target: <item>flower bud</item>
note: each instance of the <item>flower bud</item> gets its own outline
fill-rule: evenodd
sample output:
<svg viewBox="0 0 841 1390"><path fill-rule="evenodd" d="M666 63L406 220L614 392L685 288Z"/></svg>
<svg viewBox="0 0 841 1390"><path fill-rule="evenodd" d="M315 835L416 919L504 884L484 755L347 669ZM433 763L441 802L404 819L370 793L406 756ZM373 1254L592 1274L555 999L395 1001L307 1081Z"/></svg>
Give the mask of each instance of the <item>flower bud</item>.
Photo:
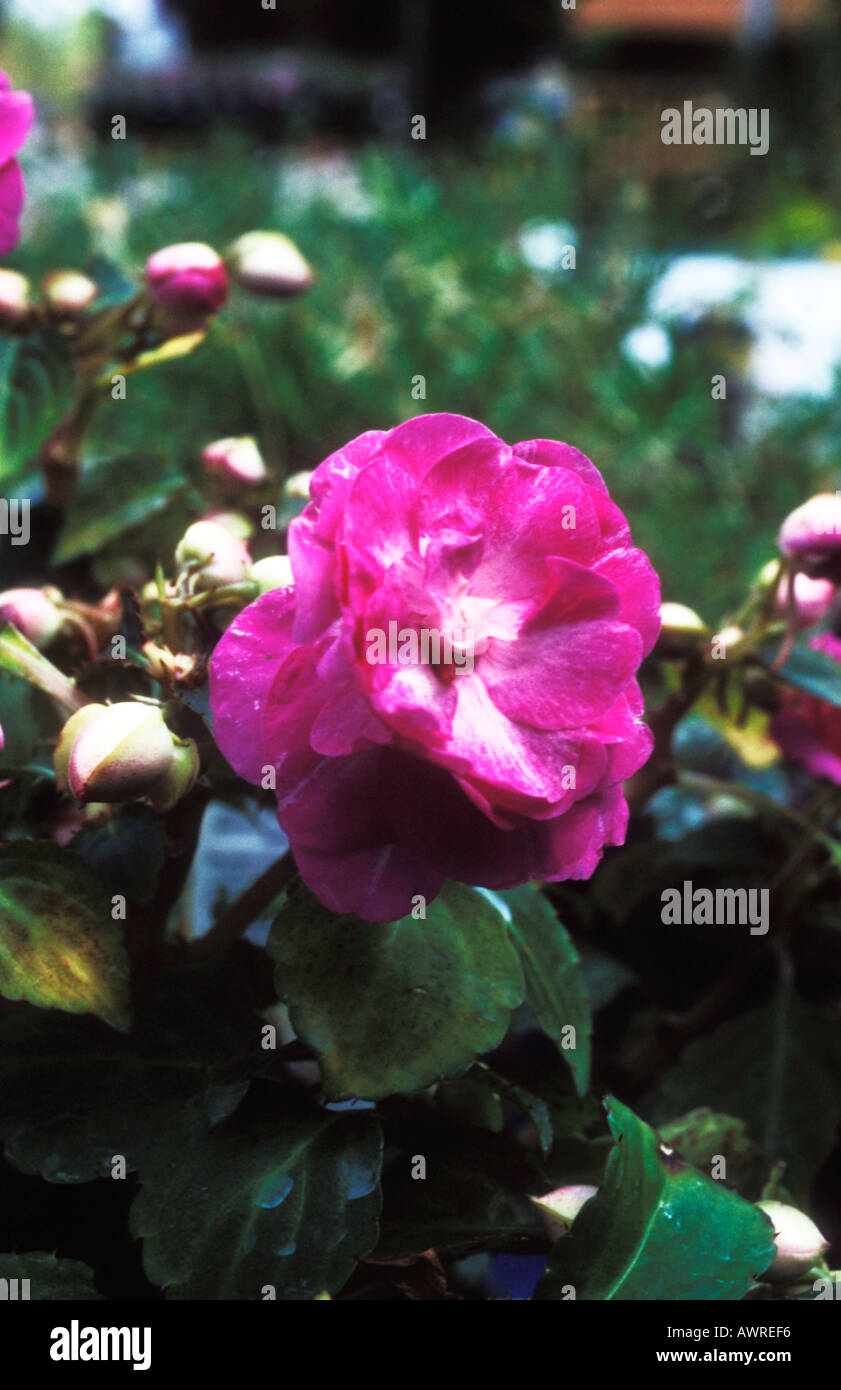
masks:
<svg viewBox="0 0 841 1390"><path fill-rule="evenodd" d="M0 621L12 623L39 651L45 649L58 634L65 620L57 605L63 599L58 590L51 588L42 589L20 588L7 590L0 594Z"/></svg>
<svg viewBox="0 0 841 1390"><path fill-rule="evenodd" d="M222 259L210 246L200 243L181 243L164 248L153 254L146 263L145 277L148 293L159 314L161 325L167 332L187 333L202 328L207 318L219 310L226 303L229 291L228 276Z"/></svg>
<svg viewBox="0 0 841 1390"><path fill-rule="evenodd" d="M247 436L222 439L210 444L203 450L202 459L205 471L212 478L235 492L240 488L260 484L267 476L267 471L255 439Z"/></svg>
<svg viewBox="0 0 841 1390"><path fill-rule="evenodd" d="M214 523L222 527L238 540L246 542L252 538L255 528L248 516L241 512L219 509L214 509L204 514L199 520Z"/></svg>
<svg viewBox="0 0 841 1390"><path fill-rule="evenodd" d="M596 1195L598 1188L591 1185L581 1184L558 1188L539 1198L532 1197L529 1199L536 1208L547 1235L554 1241L565 1234L586 1202Z"/></svg>
<svg viewBox="0 0 841 1390"><path fill-rule="evenodd" d="M834 493L824 493L815 496L795 510L785 519L780 530L778 541L783 554L796 561L797 567L813 577L841 578L841 495Z"/></svg>
<svg viewBox="0 0 841 1390"><path fill-rule="evenodd" d="M820 621L827 615L835 599L836 587L829 579L813 577L803 572L794 574L793 587L794 605L797 629L803 630ZM780 581L775 598L775 610L778 615L788 619L789 613L789 578L785 574Z"/></svg>
<svg viewBox="0 0 841 1390"><path fill-rule="evenodd" d="M807 1272L830 1246L816 1226L806 1214L791 1206L775 1200L765 1200L756 1204L771 1220L774 1226L777 1254L772 1264L762 1277L772 1282L792 1282Z"/></svg>
<svg viewBox="0 0 841 1390"><path fill-rule="evenodd" d="M194 654L174 653L167 648L149 640L144 643L141 649L149 664L150 671L156 680L168 683L172 681L187 682L199 668L199 661Z"/></svg>
<svg viewBox="0 0 841 1390"><path fill-rule="evenodd" d="M161 780L147 792L147 798L158 812L168 811L191 790L199 771L200 762L197 744L192 740L175 740L171 765Z"/></svg>
<svg viewBox="0 0 841 1390"><path fill-rule="evenodd" d="M661 630L657 645L657 655L674 658L688 655L697 649L701 640L709 635L709 628L695 611L680 603L666 602L661 605Z"/></svg>
<svg viewBox="0 0 841 1390"><path fill-rule="evenodd" d="M11 330L26 328L32 318L32 307L29 296L30 292L29 282L26 277L12 270L0 269L0 329Z"/></svg>
<svg viewBox="0 0 841 1390"><path fill-rule="evenodd" d="M284 234L268 231L255 231L242 235L229 247L226 258L234 281L242 289L256 297L284 299L294 297L309 288L314 278L313 271L292 241Z"/></svg>
<svg viewBox="0 0 841 1390"><path fill-rule="evenodd" d="M284 484L283 491L285 496L289 498L309 500L310 492L310 482L313 476L313 471L301 471L287 478Z"/></svg>
<svg viewBox="0 0 841 1390"><path fill-rule="evenodd" d="M197 592L238 583L247 577L250 564L250 558L246 546L221 525L210 521L199 521L190 526L176 548L175 555L176 563L182 568L192 571L191 587Z"/></svg>
<svg viewBox="0 0 841 1390"><path fill-rule="evenodd" d="M250 576L258 585L261 594L277 589L288 587L294 583L292 572L291 562L288 556L282 555L274 555L263 558L252 565L250 571Z"/></svg>
<svg viewBox="0 0 841 1390"><path fill-rule="evenodd" d="M62 732L55 756L55 769L59 785L66 783L77 801L122 801L145 795L162 780L171 767L175 744L159 708L140 703L122 702L111 706L93 705L84 707L70 719Z"/></svg>
<svg viewBox="0 0 841 1390"><path fill-rule="evenodd" d="M95 282L83 273L72 270L58 270L47 275L42 279L40 288L45 303L49 311L58 318L75 317L82 314L98 296L99 290Z"/></svg>

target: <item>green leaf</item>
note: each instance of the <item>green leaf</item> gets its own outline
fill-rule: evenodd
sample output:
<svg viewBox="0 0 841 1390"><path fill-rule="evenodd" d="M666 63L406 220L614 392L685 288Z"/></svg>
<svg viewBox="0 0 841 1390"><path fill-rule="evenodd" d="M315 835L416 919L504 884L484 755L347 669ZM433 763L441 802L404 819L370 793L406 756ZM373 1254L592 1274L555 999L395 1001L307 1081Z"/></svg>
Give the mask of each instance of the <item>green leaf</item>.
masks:
<svg viewBox="0 0 841 1390"><path fill-rule="evenodd" d="M563 1299L571 1285L579 1301L716 1301L741 1299L775 1256L773 1226L761 1211L661 1147L655 1132L618 1101L611 1099L605 1105L615 1142L599 1192L583 1209L569 1233L557 1242L534 1298L541 1300Z"/></svg>
<svg viewBox="0 0 841 1390"><path fill-rule="evenodd" d="M172 499L185 485L182 477L165 461L156 457L129 456L97 460L86 469L79 487L67 511L53 558L53 564L62 565L85 555L95 553L127 531L166 509Z"/></svg>
<svg viewBox="0 0 841 1390"><path fill-rule="evenodd" d="M6 998L73 1013L93 1013L118 1030L129 1027L128 968L120 926L111 917L109 901L95 876L74 854L51 843L20 840L0 846L0 991Z"/></svg>
<svg viewBox="0 0 841 1390"><path fill-rule="evenodd" d="M5 1142L5 1158L21 1171L39 1174L52 1183L80 1183L111 1175L113 1157L123 1155L128 1172L140 1167L190 1103L199 1103L209 1126L230 1114L246 1088L245 1083L230 1085L242 1061L253 1076L268 1055L260 1049L260 1020L246 1004L249 981L228 961L221 965L169 969L151 994L138 1000L136 1027L130 1036L116 1035L94 1019L55 1014L44 1016L29 1010L14 1013L0 1022L0 1136Z"/></svg>
<svg viewBox="0 0 841 1390"><path fill-rule="evenodd" d="M28 1298L32 1301L92 1301L102 1299L93 1284L93 1273L87 1265L74 1259L59 1259L55 1255L44 1252L28 1252L21 1254L0 1254L0 1279L29 1281ZM19 1288L18 1297L22 1294Z"/></svg>
<svg viewBox="0 0 841 1390"><path fill-rule="evenodd" d="M782 666L776 671L776 675L785 682L837 706L841 706L841 665L825 652L813 649L803 642L796 642ZM765 648L763 655L770 666L778 651L777 646Z"/></svg>
<svg viewBox="0 0 841 1390"><path fill-rule="evenodd" d="M0 630L0 670L16 679L22 680L51 696L69 713L73 713L87 702L70 680L32 645L13 624L5 624Z"/></svg>
<svg viewBox="0 0 841 1390"><path fill-rule="evenodd" d="M665 1074L652 1098L650 1109L655 1124L704 1103L744 1119L768 1162L786 1161L785 1184L800 1197L805 1196L812 1178L832 1149L841 1116L841 1045L836 1018L815 1006L807 1004L785 985L770 1005L726 1022L709 1035L689 1044L676 1064Z"/></svg>
<svg viewBox="0 0 841 1390"><path fill-rule="evenodd" d="M507 1136L459 1135L449 1128L436 1132L416 1132L402 1152L393 1156L384 1174L382 1232L376 1251L377 1257L387 1258L435 1249L440 1257L465 1255L476 1251L503 1250L526 1253L546 1251L546 1238L528 1192L542 1190L526 1150ZM416 1177L418 1158L425 1160L424 1177Z"/></svg>
<svg viewBox="0 0 841 1390"><path fill-rule="evenodd" d="M304 887L295 887L272 927L268 948L276 963L276 984L280 997L288 1004L294 1032L320 1057L325 1095L332 1101L356 1097L370 1099L420 1090L438 1079L459 1075L482 1053L492 1050L505 1035L511 1010L523 1000L523 981L518 959L507 938L501 916L479 893L450 882L428 907L425 921L408 917L383 925L329 913Z"/></svg>
<svg viewBox="0 0 841 1390"><path fill-rule="evenodd" d="M20 339L0 338L0 483L7 491L62 419L70 403L73 388L74 372L66 340L53 329L45 329Z"/></svg>
<svg viewBox="0 0 841 1390"><path fill-rule="evenodd" d="M556 1042L563 1058L569 1064L579 1095L585 1094L589 1085L591 1021L589 1003L577 953L567 933L544 894L531 884L492 895L505 901L510 914L508 930L521 959L526 985L526 1002L539 1026ZM574 1037L574 1047L567 1044ZM569 1034L570 1025L575 1034Z"/></svg>
<svg viewBox="0 0 841 1390"><path fill-rule="evenodd" d="M324 1290L334 1294L347 1282L359 1259L370 1252L377 1240L382 1139L377 1119L370 1113L328 1112L309 1105L297 1112L287 1110L276 1124L245 1133L218 1132L185 1144L177 1129L168 1137L164 1150L142 1173L142 1187L131 1212L131 1233L143 1239L143 1263L148 1277L174 1299L261 1300L267 1285L274 1286L278 1300L308 1300Z"/></svg>

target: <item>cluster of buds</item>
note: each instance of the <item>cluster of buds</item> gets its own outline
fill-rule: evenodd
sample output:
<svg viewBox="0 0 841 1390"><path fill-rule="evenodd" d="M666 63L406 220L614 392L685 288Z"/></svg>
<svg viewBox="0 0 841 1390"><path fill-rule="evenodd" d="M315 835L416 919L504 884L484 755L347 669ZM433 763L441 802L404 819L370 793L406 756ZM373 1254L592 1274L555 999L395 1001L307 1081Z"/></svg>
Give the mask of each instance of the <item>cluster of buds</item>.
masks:
<svg viewBox="0 0 841 1390"><path fill-rule="evenodd" d="M313 283L313 272L293 242L281 233L257 231L243 234L230 246L224 258L208 244L197 242L179 243L162 248L148 259L145 270L146 293L153 309L153 321L164 336L180 336L202 331L210 318L226 305L232 282L245 292L257 298L289 299L305 291Z"/></svg>
<svg viewBox="0 0 841 1390"><path fill-rule="evenodd" d="M41 323L48 322L64 326L74 326L99 296L99 287L90 277L78 270L62 269L51 272L41 279L38 295L34 295L29 280L18 272L4 268L0 270L0 330L6 333L26 333Z"/></svg>
<svg viewBox="0 0 841 1390"><path fill-rule="evenodd" d="M192 740L179 740L170 732L159 707L145 703L122 702L112 705L88 704L71 716L62 730L54 755L54 766L58 789L70 792L79 803L118 802L145 797L160 811L166 811L190 790L198 773L199 763L197 747Z"/></svg>

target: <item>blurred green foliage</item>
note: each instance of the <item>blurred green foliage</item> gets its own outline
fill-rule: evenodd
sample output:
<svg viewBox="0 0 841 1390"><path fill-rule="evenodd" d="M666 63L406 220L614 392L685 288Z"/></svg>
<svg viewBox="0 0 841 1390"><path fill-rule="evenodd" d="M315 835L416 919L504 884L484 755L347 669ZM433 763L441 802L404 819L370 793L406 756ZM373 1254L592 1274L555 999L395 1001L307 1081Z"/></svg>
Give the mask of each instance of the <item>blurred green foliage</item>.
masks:
<svg viewBox="0 0 841 1390"><path fill-rule="evenodd" d="M132 140L95 143L77 127L43 140L28 156L31 200L23 241L9 264L32 275L63 264L100 269L103 255L136 280L149 253L168 242L201 239L221 249L239 232L261 226L290 233L317 271L316 286L288 306L257 304L235 294L199 352L130 379L126 402L107 402L92 433L91 457L160 452L182 476L194 475L201 446L217 436L255 432L270 463L283 474L309 468L364 429L387 428L421 411L453 411L478 417L508 440L550 436L574 443L594 459L662 575L665 595L698 605L712 622L737 602L746 582L770 555L780 518L810 492L833 485L840 401L790 400L745 419L751 388L742 383L745 349L736 324L673 335L671 364L652 371L628 359L621 346L628 332L645 320L647 289L671 254L705 248L766 255L790 253L801 228L808 252L831 251L840 221L830 202L789 184L787 170L730 178L724 212L703 219L694 182L661 185L632 171L600 178L592 135L569 140L556 130L522 143L492 137L470 148L373 145L348 153L315 145L273 150L237 131L154 144ZM544 273L525 262L519 237L547 222L560 234L571 224L577 245L576 268ZM710 382L714 373L727 372L729 405L712 399ZM426 399L412 397L418 377L425 378Z"/></svg>

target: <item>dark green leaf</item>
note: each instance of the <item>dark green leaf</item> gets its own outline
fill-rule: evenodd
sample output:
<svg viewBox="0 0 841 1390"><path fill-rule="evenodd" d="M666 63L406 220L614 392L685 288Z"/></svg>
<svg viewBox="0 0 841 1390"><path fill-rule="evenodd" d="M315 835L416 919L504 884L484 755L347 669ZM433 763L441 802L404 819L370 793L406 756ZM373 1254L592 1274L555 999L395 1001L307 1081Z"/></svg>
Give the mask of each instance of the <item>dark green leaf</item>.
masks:
<svg viewBox="0 0 841 1390"><path fill-rule="evenodd" d="M651 1101L651 1114L655 1123L672 1119L676 1113L704 1104L745 1119L751 1135L769 1162L781 1159L786 1161L785 1185L804 1197L811 1179L832 1148L841 1117L841 1046L836 1019L783 987L770 1005L726 1022L713 1033L690 1044L674 1067L665 1074Z"/></svg>
<svg viewBox="0 0 841 1390"><path fill-rule="evenodd" d="M220 1131L185 1144L175 1128L152 1163L142 1170L142 1188L130 1214L132 1234L143 1239L143 1261L148 1277L175 1299L262 1300L269 1285L279 1300L309 1300L324 1290L334 1294L347 1282L359 1259L370 1252L377 1240L382 1139L376 1118L370 1113L332 1113L308 1106L297 1113L287 1111L276 1125L241 1134Z"/></svg>
<svg viewBox="0 0 841 1390"><path fill-rule="evenodd" d="M526 984L526 1001L539 1026L556 1042L563 1057L571 1068L578 1093L583 1096L589 1085L591 1024L589 1004L580 968L579 957L567 933L545 896L532 884L492 895L504 900L510 914L508 929L520 957Z"/></svg>
<svg viewBox="0 0 841 1390"><path fill-rule="evenodd" d="M595 1301L701 1300L705 1301L740 1300L773 1259L775 1250L772 1224L758 1209L662 1148L654 1131L618 1101L609 1100L606 1111L615 1141L599 1193L586 1204L569 1233L557 1242L535 1297L542 1300L564 1299L572 1287L576 1299Z"/></svg>
<svg viewBox="0 0 841 1390"><path fill-rule="evenodd" d="M102 1299L94 1288L92 1271L82 1262L71 1259L59 1259L55 1255L44 1252L28 1252L21 1254L0 1254L0 1280L29 1280L28 1297L30 1301L92 1301ZM22 1294L19 1288L18 1297Z"/></svg>
<svg viewBox="0 0 841 1390"><path fill-rule="evenodd" d="M260 1050L260 1019L247 1007L247 983L229 962L222 966L167 971L155 992L138 1003L136 1028L128 1038L110 1032L95 1020L23 1011L8 1016L0 1026L0 1136L5 1142L5 1157L18 1168L58 1183L77 1183L111 1175L113 1156L124 1155L128 1172L139 1166L191 1101L200 1101L209 1126L228 1115L242 1093L226 1087L235 1061L245 1059L254 1075L267 1055Z"/></svg>
<svg viewBox="0 0 841 1390"><path fill-rule="evenodd" d="M88 467L66 514L53 559L54 564L61 565L88 554L96 553L108 543L167 507L172 499L185 485L182 476L160 458L132 456L98 460Z"/></svg>
<svg viewBox="0 0 841 1390"><path fill-rule="evenodd" d="M0 338L0 482L7 491L62 419L69 405L73 389L74 371L65 339L52 329L44 329L20 339Z"/></svg>
<svg viewBox="0 0 841 1390"><path fill-rule="evenodd" d="M479 1054L492 1050L504 1036L511 1011L523 997L522 972L498 911L473 890L451 882L428 907L425 921L406 917L392 924L371 924L354 917L332 915L303 887L292 892L272 928L268 947L276 963L276 983L281 998L288 1003L293 1029L319 1056L326 1096L332 1101L355 1097L370 1099L419 1090L437 1080L462 1073Z"/></svg>
<svg viewBox="0 0 841 1390"><path fill-rule="evenodd" d="M149 807L132 806L123 809L116 817L81 831L72 842L72 850L82 858L97 875L108 894L122 893L130 903L144 904L150 902L155 896L159 874L164 864L166 839L159 819Z"/></svg>

